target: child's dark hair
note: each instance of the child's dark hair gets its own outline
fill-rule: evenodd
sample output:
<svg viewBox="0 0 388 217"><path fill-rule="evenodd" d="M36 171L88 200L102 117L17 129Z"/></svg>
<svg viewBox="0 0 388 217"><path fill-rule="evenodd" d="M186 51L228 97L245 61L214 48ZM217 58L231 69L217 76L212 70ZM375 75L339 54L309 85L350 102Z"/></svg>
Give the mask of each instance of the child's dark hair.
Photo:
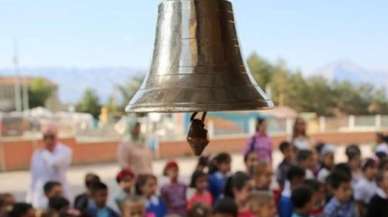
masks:
<svg viewBox="0 0 388 217"><path fill-rule="evenodd" d="M365 160L362 165L362 170L365 171L370 168L376 167L378 166L377 162L373 159L371 158L369 158Z"/></svg>
<svg viewBox="0 0 388 217"><path fill-rule="evenodd" d="M260 116L256 118L256 130L258 130L261 125L265 122L266 122L266 118L261 116Z"/></svg>
<svg viewBox="0 0 388 217"><path fill-rule="evenodd" d="M60 183L56 181L49 181L45 183L43 187L44 193L46 194L50 193L50 192L54 187L61 186L61 183Z"/></svg>
<svg viewBox="0 0 388 217"><path fill-rule="evenodd" d="M349 161L350 160L351 160L357 157L361 156L361 151L357 144L352 144L347 147L346 148L345 153Z"/></svg>
<svg viewBox="0 0 388 217"><path fill-rule="evenodd" d="M227 152L223 152L221 153L220 153L213 158L209 166L209 173L211 174L218 171L218 165L224 163L229 163L231 162L231 158L230 154L226 153Z"/></svg>
<svg viewBox="0 0 388 217"><path fill-rule="evenodd" d="M376 152L375 155L377 156L379 160L381 160L385 159L388 155L384 152L383 152L379 151L381 152Z"/></svg>
<svg viewBox="0 0 388 217"><path fill-rule="evenodd" d="M301 177L305 177L306 171L301 167L296 165L292 165L289 169L287 173L287 179L288 181L292 181L293 179Z"/></svg>
<svg viewBox="0 0 388 217"><path fill-rule="evenodd" d="M209 166L210 157L208 156L200 156L198 159L196 168L201 167L205 167L205 168Z"/></svg>
<svg viewBox="0 0 388 217"><path fill-rule="evenodd" d="M8 217L22 217L31 209L33 209L33 206L31 204L25 203L15 203L11 211L8 213Z"/></svg>
<svg viewBox="0 0 388 217"><path fill-rule="evenodd" d="M315 145L314 149L315 148L316 153L321 154L322 151L325 146L325 143L323 142L319 142Z"/></svg>
<svg viewBox="0 0 388 217"><path fill-rule="evenodd" d="M333 168L332 172L337 172L337 171L345 173L349 176L351 177L352 175L351 167L346 163L340 163L336 164Z"/></svg>
<svg viewBox="0 0 388 217"><path fill-rule="evenodd" d="M323 186L323 184L317 180L313 179L306 179L304 182L305 186L308 186L313 192L317 192L320 191L320 190Z"/></svg>
<svg viewBox="0 0 388 217"><path fill-rule="evenodd" d="M108 189L107 185L102 182L95 182L97 183L93 183L91 187L91 192L94 193L98 192L99 191L107 191Z"/></svg>
<svg viewBox="0 0 388 217"><path fill-rule="evenodd" d="M249 150L248 152L244 154L244 162L246 163L248 161L248 157L252 154L255 154L256 156L256 151L252 150Z"/></svg>
<svg viewBox="0 0 388 217"><path fill-rule="evenodd" d="M190 185L191 188L196 188L196 183L198 179L203 177L207 177L207 174L205 172L197 170L198 171L194 171L194 173L192 175Z"/></svg>
<svg viewBox="0 0 388 217"><path fill-rule="evenodd" d="M100 177L97 175L93 173L89 173L85 175L85 178L84 183L87 188L90 188L94 183L101 182Z"/></svg>
<svg viewBox="0 0 388 217"><path fill-rule="evenodd" d="M285 151L286 150L291 147L292 147L292 144L290 142L286 141L282 141L279 145L279 149L283 154Z"/></svg>
<svg viewBox="0 0 388 217"><path fill-rule="evenodd" d="M54 198L50 198L48 205L51 210L60 211L64 209L66 209L70 207L70 203L66 198L62 197L52 197Z"/></svg>
<svg viewBox="0 0 388 217"><path fill-rule="evenodd" d="M292 191L291 199L292 203L295 208L300 209L304 208L312 199L313 195L313 191L310 187L306 186L301 186L299 187L298 187Z"/></svg>
<svg viewBox="0 0 388 217"><path fill-rule="evenodd" d="M234 198L234 189L240 190L243 189L243 188L251 178L249 175L244 172L238 171L240 172L237 172L232 176L227 179L224 192L225 196L232 198Z"/></svg>
<svg viewBox="0 0 388 217"><path fill-rule="evenodd" d="M136 194L141 196L143 195L142 188L147 182L150 178L151 179L157 180L157 177L151 174L141 174L143 175L139 175L137 178L135 186L135 190Z"/></svg>
<svg viewBox="0 0 388 217"><path fill-rule="evenodd" d="M299 150L297 154L297 161L299 162L307 160L307 159L313 155L313 152L310 150Z"/></svg>
<svg viewBox="0 0 388 217"><path fill-rule="evenodd" d="M350 177L347 173L340 171L333 171L327 178L327 182L331 188L336 189L337 189L342 185L340 184L351 182L351 175Z"/></svg>
<svg viewBox="0 0 388 217"><path fill-rule="evenodd" d="M216 214L223 214L230 215L234 217L237 217L238 213L238 207L236 203L232 198L224 197L216 202L213 209L213 213Z"/></svg>

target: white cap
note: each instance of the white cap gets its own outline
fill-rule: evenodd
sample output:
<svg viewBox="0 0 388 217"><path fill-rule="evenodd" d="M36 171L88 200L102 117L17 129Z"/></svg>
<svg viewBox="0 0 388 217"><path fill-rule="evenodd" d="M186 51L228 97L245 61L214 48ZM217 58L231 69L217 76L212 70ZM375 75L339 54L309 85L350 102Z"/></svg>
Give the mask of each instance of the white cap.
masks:
<svg viewBox="0 0 388 217"><path fill-rule="evenodd" d="M335 150L335 149L334 145L329 144L325 144L321 151L321 156L323 156L329 154L334 154Z"/></svg>

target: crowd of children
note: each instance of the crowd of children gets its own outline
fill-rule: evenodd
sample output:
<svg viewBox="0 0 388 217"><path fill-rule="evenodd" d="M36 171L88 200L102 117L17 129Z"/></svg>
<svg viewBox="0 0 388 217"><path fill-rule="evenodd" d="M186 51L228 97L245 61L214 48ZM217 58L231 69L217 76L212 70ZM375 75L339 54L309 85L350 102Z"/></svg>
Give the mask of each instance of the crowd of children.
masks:
<svg viewBox="0 0 388 217"><path fill-rule="evenodd" d="M0 194L0 217L74 217L78 216L91 217L163 217L167 216L192 217L305 217L388 217L388 181L388 158L383 146L387 146L382 139L377 154L364 159L358 145L349 145L346 149L347 162L335 162L335 149L333 145L321 143L310 149L303 145L300 137L299 148L291 142L281 142L278 147L284 158L273 171L272 157L261 158L264 154L257 155L257 147L247 149L244 158L246 170L232 173L232 156L227 153L220 153L214 156L200 157L191 177L190 183L183 182L179 175L179 164L174 161L167 162L162 173L169 180L159 185L158 178L152 174L135 174L131 169L125 168L118 172L116 180L119 191L112 195L115 206L111 207L107 204L109 189L96 174L89 173L85 177L85 192L75 197L73 202L65 198L61 184L53 181L47 182L44 186L44 191L46 198L37 208L25 203L16 203L14 197L10 194ZM260 139L269 143L262 132Z"/></svg>

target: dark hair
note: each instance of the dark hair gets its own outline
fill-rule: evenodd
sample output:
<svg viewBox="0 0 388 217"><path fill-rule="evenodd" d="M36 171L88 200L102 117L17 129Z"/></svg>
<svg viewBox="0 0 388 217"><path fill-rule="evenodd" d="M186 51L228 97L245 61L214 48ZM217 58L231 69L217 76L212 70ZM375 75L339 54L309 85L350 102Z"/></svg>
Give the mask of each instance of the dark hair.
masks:
<svg viewBox="0 0 388 217"><path fill-rule="evenodd" d="M346 163L339 163L337 164L333 167L332 173L333 172L338 172L336 171L344 173L351 177L352 175L352 170L350 166Z"/></svg>
<svg viewBox="0 0 388 217"><path fill-rule="evenodd" d="M238 207L236 203L232 198L224 197L216 202L214 206L213 213L216 214L223 214L232 215L233 217L237 217L238 213Z"/></svg>
<svg viewBox="0 0 388 217"><path fill-rule="evenodd" d="M56 181L49 181L45 183L43 187L44 193L47 194L51 192L53 188L58 186L62 186L61 183L60 183Z"/></svg>
<svg viewBox="0 0 388 217"><path fill-rule="evenodd" d="M209 173L211 174L218 171L218 165L224 163L230 163L232 158L231 158L230 154L226 153L227 152L222 152L217 155L212 159L210 164L209 167Z"/></svg>
<svg viewBox="0 0 388 217"><path fill-rule="evenodd" d="M94 193L98 192L99 191L107 191L108 189L107 185L102 182L95 182L97 183L93 183L91 187L91 192Z"/></svg>
<svg viewBox="0 0 388 217"><path fill-rule="evenodd" d="M305 171L302 167L296 165L292 165L289 169L287 173L287 180L290 181L291 181L296 178L301 177L305 177L306 172Z"/></svg>
<svg viewBox="0 0 388 217"><path fill-rule="evenodd" d="M284 152L284 151L290 147L292 147L292 144L290 142L286 141L282 141L279 145L279 149L283 154Z"/></svg>
<svg viewBox="0 0 388 217"><path fill-rule="evenodd" d="M244 187L251 178L249 175L244 172L238 171L240 172L237 172L232 176L227 179L225 186L224 194L229 197L232 198L234 198L234 194L233 190L235 189L240 190L244 188Z"/></svg>
<svg viewBox="0 0 388 217"><path fill-rule="evenodd" d="M197 164L197 168L201 166L204 167L208 167L210 162L208 161L210 161L209 156L200 156L198 159Z"/></svg>
<svg viewBox="0 0 388 217"><path fill-rule="evenodd" d="M294 207L298 209L304 208L312 199L313 194L313 190L310 187L306 186L302 186L298 187L292 191L291 200Z"/></svg>
<svg viewBox="0 0 388 217"><path fill-rule="evenodd" d="M310 150L299 150L297 154L297 161L299 162L307 160L307 159L313 155L313 152Z"/></svg>
<svg viewBox="0 0 388 217"><path fill-rule="evenodd" d="M62 210L70 207L70 203L66 198L62 197L52 197L54 198L50 198L48 205L48 206L50 209L58 211L58 212Z"/></svg>
<svg viewBox="0 0 388 217"><path fill-rule="evenodd" d="M323 186L323 184L317 180L313 179L306 179L304 182L304 184L310 188L313 192L316 192L320 191L320 190Z"/></svg>
<svg viewBox="0 0 388 217"><path fill-rule="evenodd" d="M364 171L368 169L369 168L376 167L378 166L377 162L373 159L371 158L369 158L365 160L362 165L362 170Z"/></svg>
<svg viewBox="0 0 388 217"><path fill-rule="evenodd" d="M8 214L8 217L21 217L25 215L29 210L33 209L33 206L30 204L21 202L14 204L14 205L12 209Z"/></svg>
<svg viewBox="0 0 388 217"><path fill-rule="evenodd" d="M190 185L191 188L196 188L196 183L199 178L206 177L207 175L205 172L201 171L197 171L199 170L195 171L194 172L192 175Z"/></svg>
<svg viewBox="0 0 388 217"><path fill-rule="evenodd" d="M347 147L346 148L345 153L349 160L351 160L355 158L356 157L361 156L361 151L357 144L352 144Z"/></svg>
<svg viewBox="0 0 388 217"><path fill-rule="evenodd" d="M314 147L316 152L319 154L321 154L322 151L326 144L323 142L319 142L314 146L316 147Z"/></svg>
<svg viewBox="0 0 388 217"><path fill-rule="evenodd" d="M256 118L256 130L258 130L261 125L265 122L266 122L266 118L262 117L261 118L260 116Z"/></svg>
<svg viewBox="0 0 388 217"><path fill-rule="evenodd" d="M136 180L135 186L135 190L136 194L141 196L142 194L143 196L142 188L150 178L151 179L157 180L157 177L151 174L142 174L138 176Z"/></svg>
<svg viewBox="0 0 388 217"><path fill-rule="evenodd" d="M375 155L377 156L379 160L385 159L388 155L384 152L380 151L381 152L376 152Z"/></svg>
<svg viewBox="0 0 388 217"><path fill-rule="evenodd" d="M248 159L248 158L251 154L255 154L256 156L256 151L252 150L249 150L248 152L244 154L244 162L246 163Z"/></svg>
<svg viewBox="0 0 388 217"><path fill-rule="evenodd" d="M85 175L84 183L87 188L90 188L93 184L97 182L101 182L100 177L97 175L93 173L89 173Z"/></svg>
<svg viewBox="0 0 388 217"><path fill-rule="evenodd" d="M334 171L327 177L327 181L330 187L334 189L338 189L339 188L341 184L351 182L351 176L350 176L344 172L338 171Z"/></svg>

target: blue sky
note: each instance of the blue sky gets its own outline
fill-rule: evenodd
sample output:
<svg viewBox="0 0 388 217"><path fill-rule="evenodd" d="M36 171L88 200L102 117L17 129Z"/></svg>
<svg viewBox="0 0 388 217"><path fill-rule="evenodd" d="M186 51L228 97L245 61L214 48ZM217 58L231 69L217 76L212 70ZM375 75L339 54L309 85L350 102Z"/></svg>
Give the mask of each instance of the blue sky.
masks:
<svg viewBox="0 0 388 217"><path fill-rule="evenodd" d="M21 62L23 66L34 67L47 66L88 67L111 66L125 66L138 69L147 69L152 53L158 0L121 0L107 1L85 0L76 1L64 0L0 0L0 68L10 67L13 47L12 39L17 38L20 49ZM367 68L388 70L388 1L380 0L369 1L361 0L323 0L319 1L305 0L233 0L241 45L245 56L254 51L267 58L274 61L280 58L285 59L292 68L298 68L308 72L337 60L348 60Z"/></svg>

